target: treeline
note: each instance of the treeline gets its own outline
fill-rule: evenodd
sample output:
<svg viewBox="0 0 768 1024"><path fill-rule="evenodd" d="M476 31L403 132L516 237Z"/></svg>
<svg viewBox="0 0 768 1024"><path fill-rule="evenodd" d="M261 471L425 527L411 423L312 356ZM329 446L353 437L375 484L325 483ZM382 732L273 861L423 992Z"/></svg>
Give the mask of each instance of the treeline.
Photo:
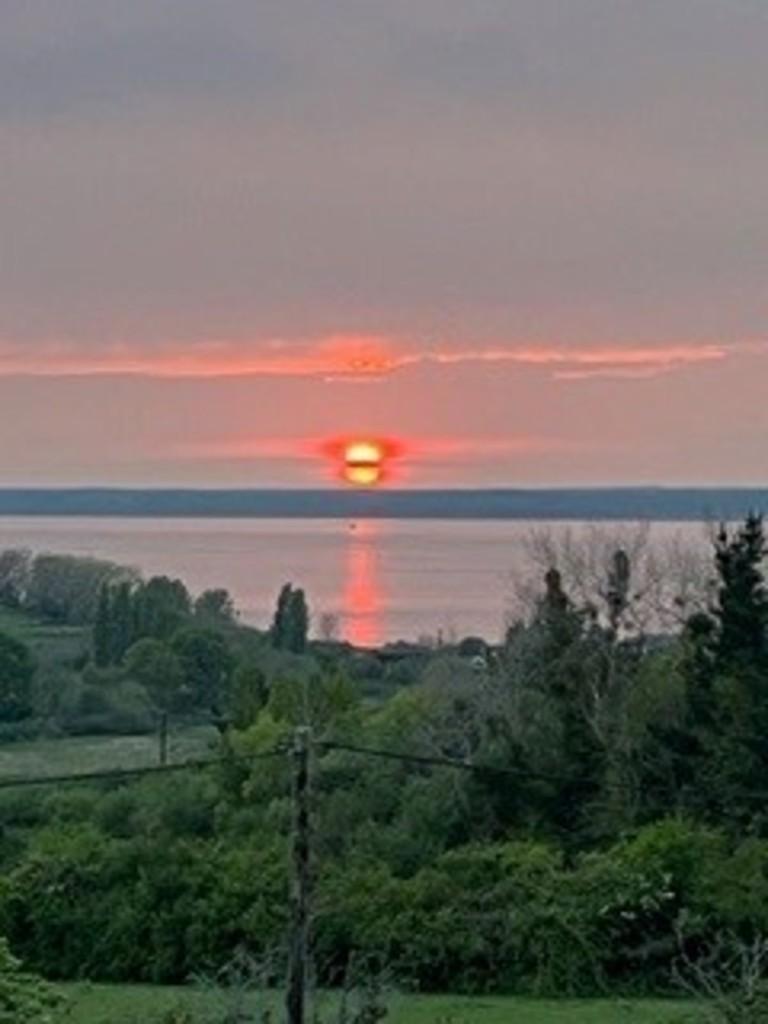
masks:
<svg viewBox="0 0 768 1024"><path fill-rule="evenodd" d="M139 732L157 728L158 713L197 714L208 720L234 701L232 691L243 677L252 685L260 674L254 664L267 641L255 631L240 629L233 601L226 589L210 589L193 598L182 581L161 575L144 580L137 571L103 560L56 554L33 555L24 549L0 552L0 610L7 610L0 633L0 735L7 739L41 734L103 732Z"/></svg>
<svg viewBox="0 0 768 1024"><path fill-rule="evenodd" d="M268 680L281 671L283 660L307 651L310 617L304 590L287 584L280 590L271 627L265 632L241 625L233 599L225 588L211 588L194 597L182 581L161 575L144 580L136 570L102 559L12 549L0 552L0 610L9 613L0 624L0 737L8 739L65 733L147 732L158 727L158 716L172 714L179 720L248 724L262 703Z"/></svg>
<svg viewBox="0 0 768 1024"><path fill-rule="evenodd" d="M353 955L388 964L400 978L423 988L588 993L669 992L680 951L695 961L726 933L746 946L768 930L768 606L763 521L754 515L737 527L720 529L698 585L662 587L680 626L660 632L645 608L659 561L647 560L640 545L605 543L590 553L546 547L548 562L530 599L498 649L469 644L433 651L388 699L364 700L353 651L309 643L301 653L276 647L286 634L273 627L251 675L228 687L219 766L172 777L46 792L1 791L0 930L31 965L55 977L174 981L225 962L239 944L268 960L285 950L292 814L290 757L250 758L286 747L296 725L310 725L317 741L312 758L312 854L316 886L313 931L319 979L333 984ZM177 632L134 640L119 664L98 671L124 671L138 644L159 643L178 658ZM300 600L281 603L301 618ZM432 762L459 760L462 770Z"/></svg>
<svg viewBox="0 0 768 1024"><path fill-rule="evenodd" d="M106 560L64 554L44 553L35 555L28 549L8 549L0 552L0 606L21 609L50 621L70 625L82 625L93 623L100 591L106 585L135 581L139 577L137 571Z"/></svg>

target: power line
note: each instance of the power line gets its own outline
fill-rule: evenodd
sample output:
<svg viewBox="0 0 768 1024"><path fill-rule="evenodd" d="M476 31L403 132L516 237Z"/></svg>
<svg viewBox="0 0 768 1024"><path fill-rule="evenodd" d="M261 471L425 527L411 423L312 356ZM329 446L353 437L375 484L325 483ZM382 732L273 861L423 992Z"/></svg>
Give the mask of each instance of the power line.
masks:
<svg viewBox="0 0 768 1024"><path fill-rule="evenodd" d="M360 755L438 767L447 767L479 774L498 775L519 779L523 778L562 783L589 785L605 785L604 780L592 777L562 775L520 768L520 769L476 763L469 760L429 755L415 754L357 746L333 741L320 741L316 745L328 749L346 751ZM633 789L631 784L615 783L622 788Z"/></svg>
<svg viewBox="0 0 768 1024"><path fill-rule="evenodd" d="M314 740L311 745L317 749L350 753L360 756L428 767L450 768L478 775L507 777L512 779L548 782L561 785L581 786L610 791L637 793L641 788L643 793L678 795L684 787L672 785L642 785L590 776L580 776L522 768L516 768L478 763L471 760L369 747L332 740ZM113 769L84 773L72 773L40 776L0 778L0 791L15 788L111 781L172 773L234 763L247 763L289 756L292 751L285 746L279 746L267 751L244 755L231 755L214 758L188 760L172 764ZM730 794L735 798L768 801L768 790L743 790Z"/></svg>
<svg viewBox="0 0 768 1024"><path fill-rule="evenodd" d="M519 768L513 768L476 763L469 760L380 749L329 740L315 742L315 746L330 750L343 751L363 756L437 767L445 767L478 774L493 775L532 780L634 793L638 792L677 795L683 787L671 785L635 785L629 782L611 781L596 777L570 775ZM744 789L734 793L734 797L762 800L768 800L768 791L748 790Z"/></svg>
<svg viewBox="0 0 768 1024"><path fill-rule="evenodd" d="M14 788L116 780L154 775L167 774L188 770L226 764L264 760L285 755L286 751L282 749L274 749L269 751L254 754L227 756L216 758L194 759L172 764L147 766L132 768L121 768L83 773L73 773L27 777L12 777L0 779L0 790Z"/></svg>

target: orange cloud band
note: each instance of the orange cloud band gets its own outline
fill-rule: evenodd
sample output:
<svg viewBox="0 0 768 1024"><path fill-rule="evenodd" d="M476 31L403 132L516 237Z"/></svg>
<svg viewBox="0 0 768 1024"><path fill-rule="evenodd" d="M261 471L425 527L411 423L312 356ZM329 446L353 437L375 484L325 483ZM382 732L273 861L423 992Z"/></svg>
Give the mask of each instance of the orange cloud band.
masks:
<svg viewBox="0 0 768 1024"><path fill-rule="evenodd" d="M378 380L405 369L420 365L449 366L490 363L547 368L558 379L573 380L593 376L646 377L691 365L721 361L738 354L768 354L768 341L726 345L711 343L613 347L515 346L457 350L408 347L379 337L342 336L308 343L265 342L256 353L245 344L215 343L158 346L151 349L119 344L94 351L82 346L58 344L25 348L0 343L0 375L81 376L120 374L166 378L200 378L258 376L309 377L330 381L355 381Z"/></svg>

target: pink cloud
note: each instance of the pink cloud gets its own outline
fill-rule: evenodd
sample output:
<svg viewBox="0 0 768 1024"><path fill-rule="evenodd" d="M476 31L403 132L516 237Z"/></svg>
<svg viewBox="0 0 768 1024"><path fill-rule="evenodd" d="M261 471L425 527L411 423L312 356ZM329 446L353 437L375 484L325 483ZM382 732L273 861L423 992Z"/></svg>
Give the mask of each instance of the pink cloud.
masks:
<svg viewBox="0 0 768 1024"><path fill-rule="evenodd" d="M658 346L565 347L557 346L499 346L487 348L451 350L420 346L378 336L342 335L313 341L291 342L275 339L251 347L242 343L214 341L190 346L179 343L143 348L139 345L109 345L98 349L67 343L56 343L28 348L0 342L0 375L85 376L118 374L167 378L192 378L257 376L310 377L330 382L374 382L418 365L447 366L479 364L501 364L537 367L548 370L560 380L575 380L599 376L637 379L698 364L722 361L736 354L767 354L767 342L753 342L728 346L711 343Z"/></svg>

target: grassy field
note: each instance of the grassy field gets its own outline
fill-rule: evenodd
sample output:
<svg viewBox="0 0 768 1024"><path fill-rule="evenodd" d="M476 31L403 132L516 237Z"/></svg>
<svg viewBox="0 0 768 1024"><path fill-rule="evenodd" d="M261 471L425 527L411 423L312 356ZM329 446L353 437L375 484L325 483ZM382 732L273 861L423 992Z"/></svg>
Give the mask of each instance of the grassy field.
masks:
<svg viewBox="0 0 768 1024"><path fill-rule="evenodd" d="M0 606L0 631L15 637L30 647L39 662L70 662L85 652L90 642L90 630L84 627L55 624L42 622L22 611Z"/></svg>
<svg viewBox="0 0 768 1024"><path fill-rule="evenodd" d="M1 743L0 748L0 778L54 775L156 765L158 758L158 737L150 735L72 737ZM0 631L18 638L31 649L39 666L54 665L70 665L87 651L90 641L90 630L83 627L59 625L42 622L24 612L0 606ZM213 727L201 726L172 728L169 737L169 758L176 761L205 756L216 733Z"/></svg>
<svg viewBox="0 0 768 1024"><path fill-rule="evenodd" d="M394 996L386 1024L519 1024L648 1024L680 1024L688 1015L685 1004L660 1001L547 1001L484 997L475 998L452 996ZM151 1024L164 1012L180 1005L212 1011L220 1005L213 995L186 989L156 988L141 986L71 986L61 986L70 1001L71 1013L66 1019L71 1024ZM276 997L273 1005L280 1005Z"/></svg>
<svg viewBox="0 0 768 1024"><path fill-rule="evenodd" d="M150 734L134 736L95 736L13 742L0 746L0 778L39 776L89 772L122 768L134 768L158 764L158 738ZM198 726L169 732L169 761L206 757L216 734L214 727Z"/></svg>

